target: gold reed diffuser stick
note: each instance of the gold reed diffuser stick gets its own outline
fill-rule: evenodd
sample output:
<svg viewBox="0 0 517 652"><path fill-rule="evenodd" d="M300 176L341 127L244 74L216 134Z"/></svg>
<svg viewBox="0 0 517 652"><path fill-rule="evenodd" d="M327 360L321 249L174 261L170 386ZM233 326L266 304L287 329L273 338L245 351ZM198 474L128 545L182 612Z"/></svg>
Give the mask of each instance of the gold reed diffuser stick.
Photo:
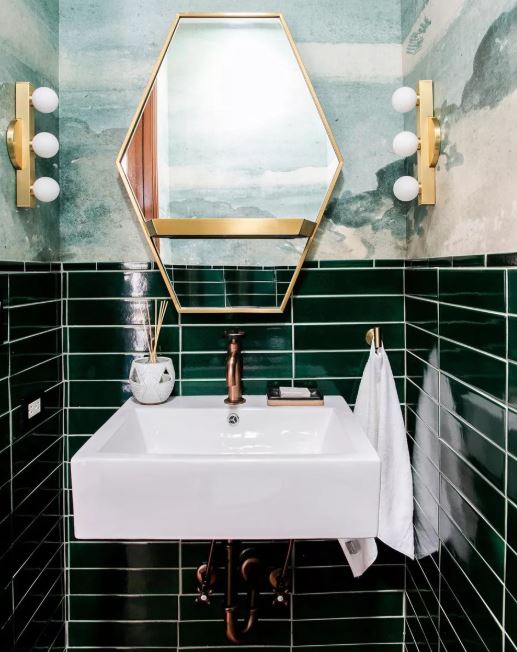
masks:
<svg viewBox="0 0 517 652"><path fill-rule="evenodd" d="M161 300L158 312L155 308L154 315L154 325L152 321L148 303L146 305L146 312L142 312L142 317L147 346L149 354L149 362L153 363L157 363L157 354L159 338L168 304L167 300Z"/></svg>

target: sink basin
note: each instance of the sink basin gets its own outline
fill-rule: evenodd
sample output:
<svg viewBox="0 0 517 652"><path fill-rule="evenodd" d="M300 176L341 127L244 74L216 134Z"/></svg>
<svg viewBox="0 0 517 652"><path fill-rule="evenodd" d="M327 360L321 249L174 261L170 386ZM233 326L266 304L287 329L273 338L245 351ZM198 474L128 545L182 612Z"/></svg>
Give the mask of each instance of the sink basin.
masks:
<svg viewBox="0 0 517 652"><path fill-rule="evenodd" d="M87 441L71 460L75 536L81 539L258 539L368 537L377 535L380 469L379 458L342 397L328 396L323 407L268 407L264 396L249 396L245 405L227 406L219 395L198 397L176 397L159 406L144 406L130 399Z"/></svg>

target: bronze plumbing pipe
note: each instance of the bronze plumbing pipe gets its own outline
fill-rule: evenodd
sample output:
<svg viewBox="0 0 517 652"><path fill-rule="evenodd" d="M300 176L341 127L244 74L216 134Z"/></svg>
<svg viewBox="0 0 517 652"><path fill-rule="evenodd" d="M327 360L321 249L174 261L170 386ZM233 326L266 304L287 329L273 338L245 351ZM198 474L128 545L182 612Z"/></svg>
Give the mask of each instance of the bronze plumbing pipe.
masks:
<svg viewBox="0 0 517 652"><path fill-rule="evenodd" d="M242 642L244 637L253 629L258 620L258 612L256 603L258 596L258 591L253 586L249 591L248 615L243 628L239 628L238 619L237 592L235 585L235 564L234 541L228 540L226 546L226 596L225 617L226 637L232 642L238 644ZM253 569L257 567L258 563L258 559L254 558L249 558L243 562L241 570L243 577L248 583L252 584L253 580Z"/></svg>

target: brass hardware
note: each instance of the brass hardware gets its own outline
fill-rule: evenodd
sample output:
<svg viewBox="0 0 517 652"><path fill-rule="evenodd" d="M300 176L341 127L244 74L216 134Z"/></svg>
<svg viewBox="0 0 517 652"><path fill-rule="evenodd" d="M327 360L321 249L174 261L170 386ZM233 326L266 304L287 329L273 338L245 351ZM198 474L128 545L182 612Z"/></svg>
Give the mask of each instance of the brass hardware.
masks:
<svg viewBox="0 0 517 652"><path fill-rule="evenodd" d="M311 236L316 226L315 222L299 218L177 218L165 219L148 220L147 225L151 237L202 238L286 238L307 237Z"/></svg>
<svg viewBox="0 0 517 652"><path fill-rule="evenodd" d="M240 345L238 339L244 335L244 331L226 331L225 336L229 338L227 359L226 366L226 382L228 391L228 395L224 402L232 405L241 404L246 401L242 396L242 371L243 365Z"/></svg>
<svg viewBox="0 0 517 652"><path fill-rule="evenodd" d="M7 130L6 137L8 152L13 167L17 170L22 169L23 165L22 132L22 123L20 119L15 119L10 122Z"/></svg>
<svg viewBox="0 0 517 652"><path fill-rule="evenodd" d="M420 186L418 205L434 205L436 201L436 167L440 153L441 135L440 123L434 114L433 82L429 80L419 80L417 84L417 98L416 115L417 129L416 134L421 144L417 152L417 176Z"/></svg>
<svg viewBox="0 0 517 652"><path fill-rule="evenodd" d="M375 327L370 329L366 332L365 339L368 345L371 346L372 342L374 342L375 349L377 352L382 345L382 336L380 327Z"/></svg>
<svg viewBox="0 0 517 652"><path fill-rule="evenodd" d="M326 118L282 13L249 13L233 12L225 13L196 12L192 13L177 13L151 74L116 160L116 166L148 244L152 252L165 284L178 313L282 313L289 302L293 289L323 216L344 163L342 155ZM308 237L305 245L279 307L239 307L209 308L183 307L174 289L153 239L163 227L146 221L124 169L123 160L135 131L145 109L147 101L153 89L158 72L180 21L189 18L275 18L279 20L289 42L337 159L336 170L330 182L314 222L295 218L281 220L271 219L265 220L269 229L283 229L287 227L288 234L284 237ZM235 219L238 223L234 229L250 229L242 223L249 222L251 218L244 220ZM281 237L280 232L273 236L265 232L262 237ZM284 223L292 219L301 226ZM181 236L173 234L169 237L188 237L187 233ZM181 229L188 229L196 227L184 225ZM291 233L299 228L298 236ZM282 223L273 227L274 221ZM197 232L197 237L206 237ZM173 220L161 220L169 223ZM232 237L239 237L236 232ZM181 228L170 226L166 228ZM198 222L202 220L191 220Z"/></svg>
<svg viewBox="0 0 517 652"><path fill-rule="evenodd" d="M31 190L35 179L35 157L31 147L31 143L34 136L34 110L31 103L31 97L34 87L28 82L16 82L15 91L15 119L11 121L7 129L6 138L8 153L12 164L16 171L16 206L23 208L33 208L37 204Z"/></svg>

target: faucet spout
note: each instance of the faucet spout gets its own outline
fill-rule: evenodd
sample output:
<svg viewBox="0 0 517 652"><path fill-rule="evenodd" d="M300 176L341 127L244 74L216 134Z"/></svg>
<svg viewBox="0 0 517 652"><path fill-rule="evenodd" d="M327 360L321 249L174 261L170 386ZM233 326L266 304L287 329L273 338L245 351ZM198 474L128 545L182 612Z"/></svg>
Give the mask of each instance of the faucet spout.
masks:
<svg viewBox="0 0 517 652"><path fill-rule="evenodd" d="M239 338L244 335L244 331L236 331L234 332L226 332L225 334L229 339L227 352L226 373L226 381L228 393L225 403L234 405L244 403L245 399L242 396L242 377L243 363L240 345Z"/></svg>

